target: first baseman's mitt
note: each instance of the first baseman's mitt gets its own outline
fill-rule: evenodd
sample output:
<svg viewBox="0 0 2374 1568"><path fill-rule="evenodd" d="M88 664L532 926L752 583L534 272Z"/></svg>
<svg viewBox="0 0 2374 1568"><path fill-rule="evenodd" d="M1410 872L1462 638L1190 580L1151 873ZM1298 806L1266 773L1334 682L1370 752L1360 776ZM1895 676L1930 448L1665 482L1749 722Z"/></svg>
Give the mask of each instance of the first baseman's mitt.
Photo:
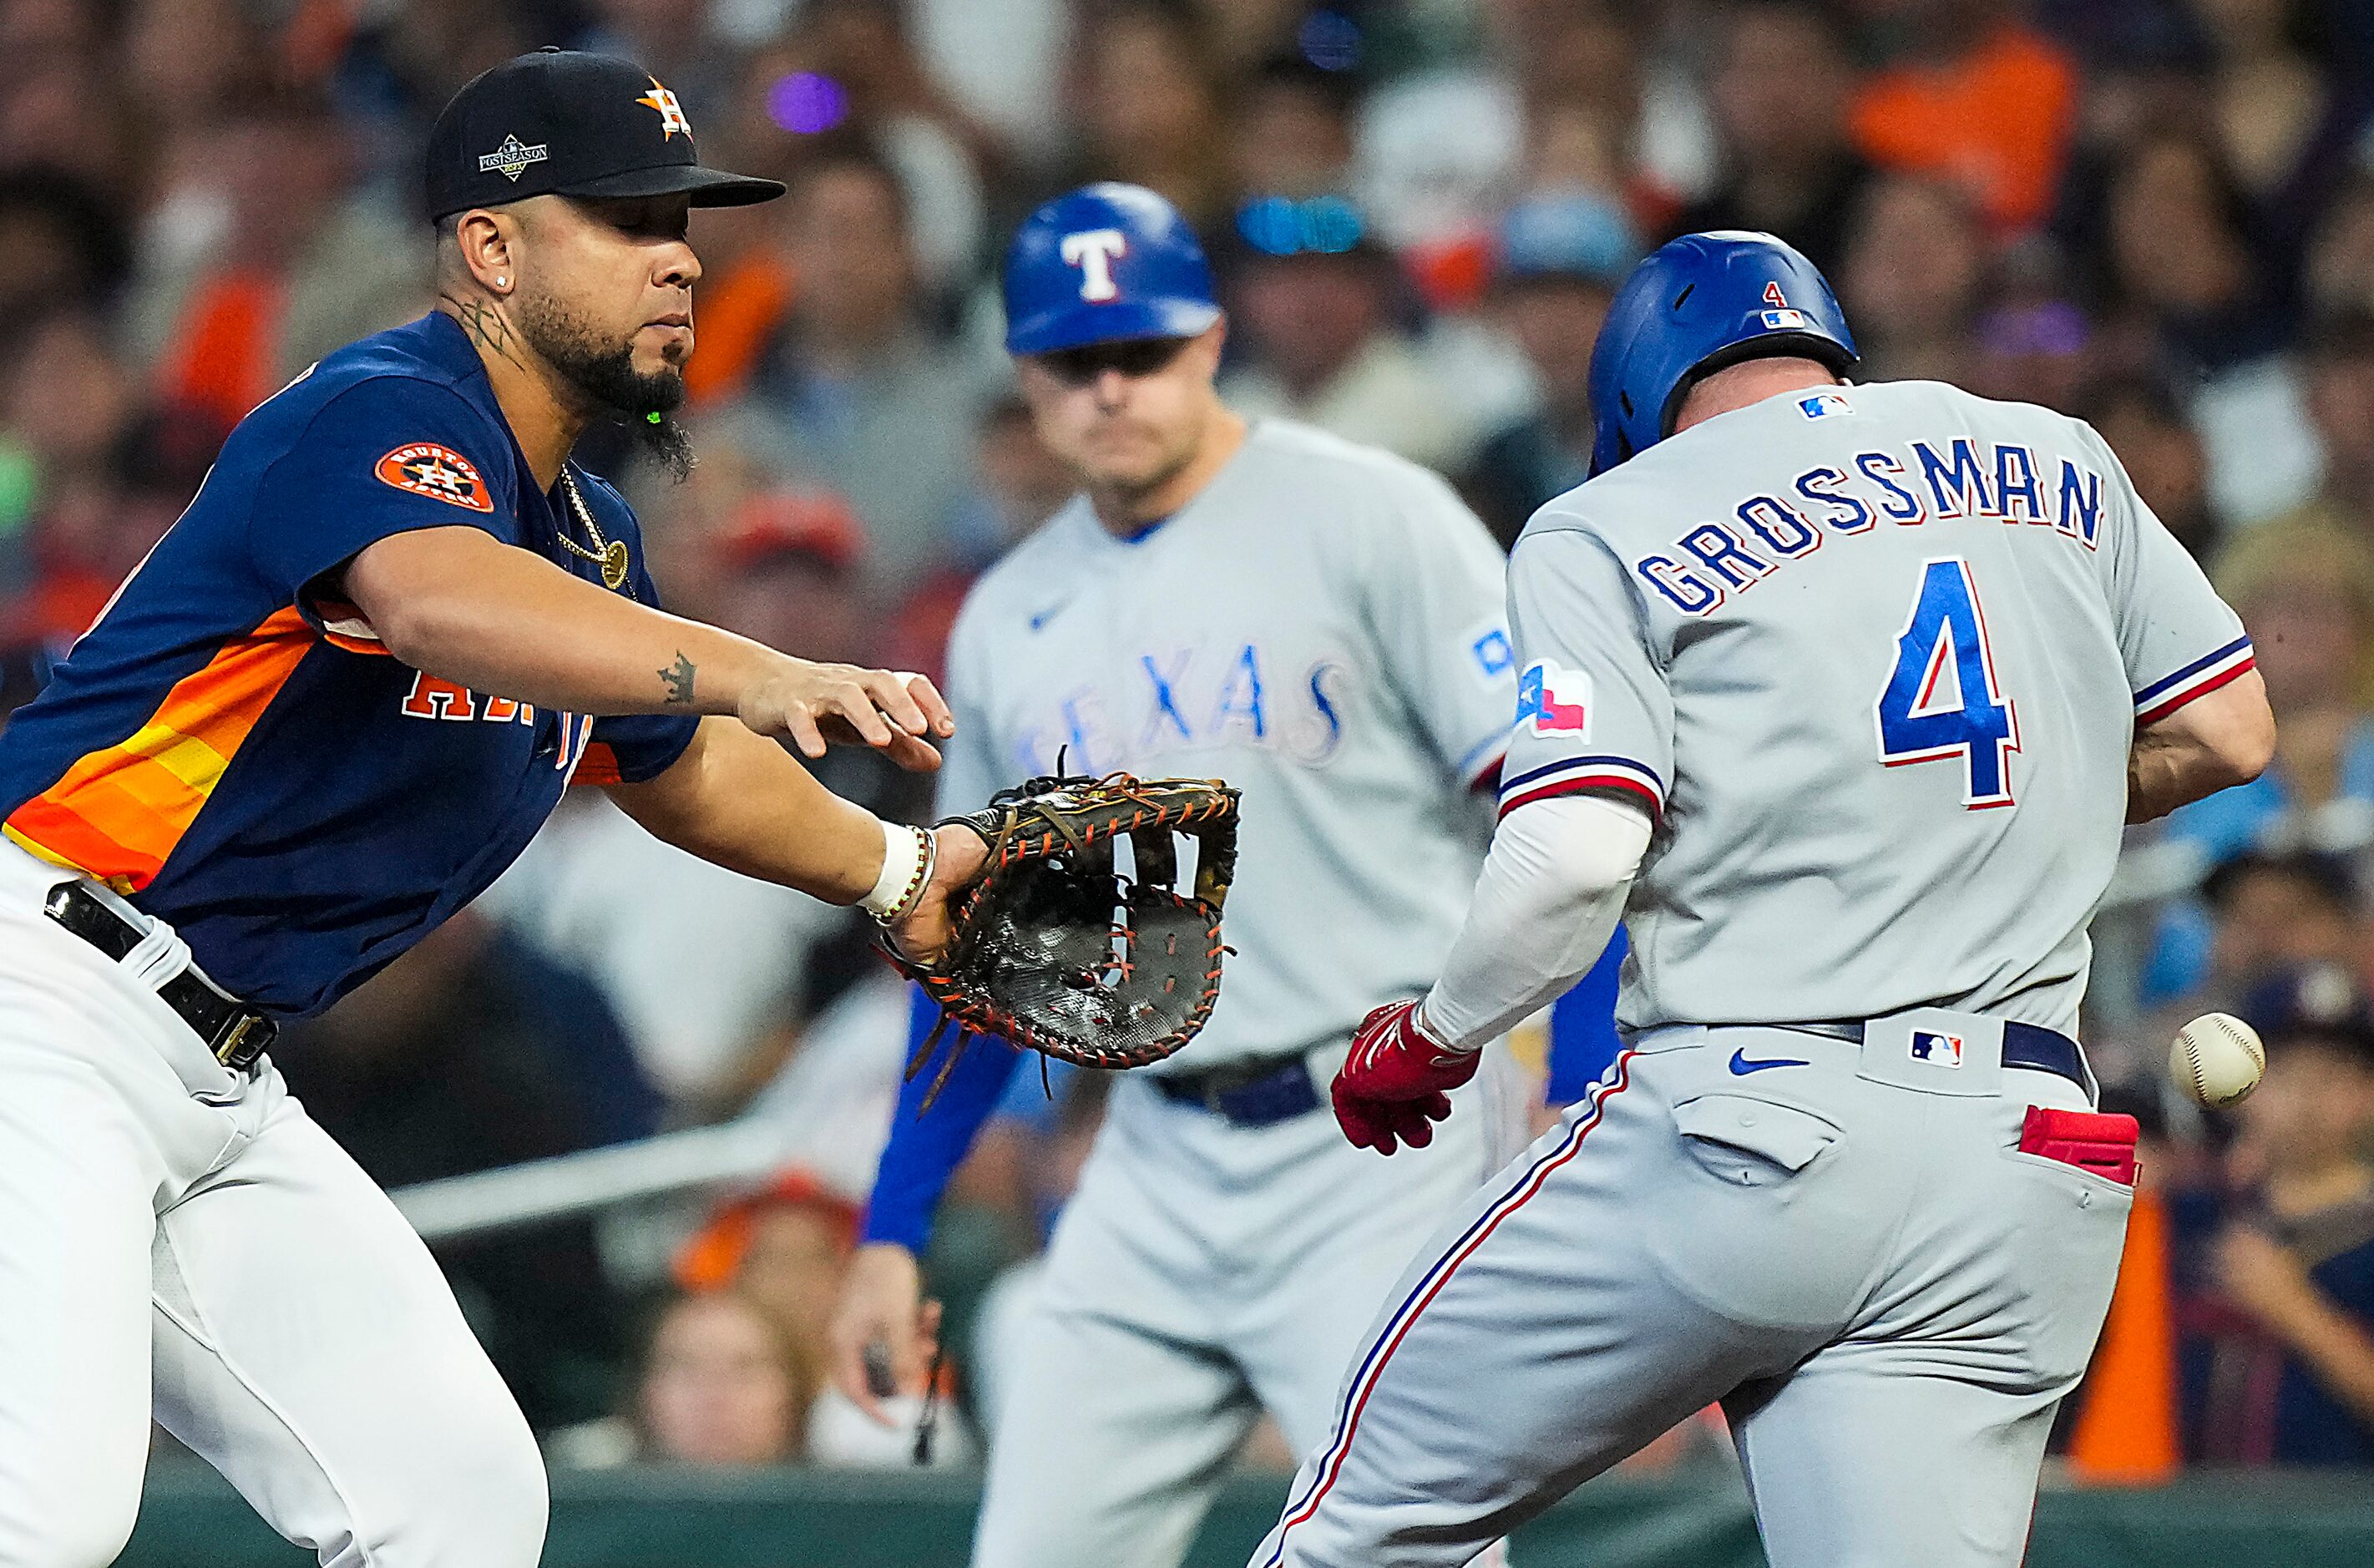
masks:
<svg viewBox="0 0 2374 1568"><path fill-rule="evenodd" d="M960 1032L923 1104L928 1106L964 1048L964 1032L995 1035L1064 1060L1107 1070L1144 1066L1171 1055L1201 1030L1216 998L1221 965L1220 911L1233 874L1240 791L1214 779L1142 779L1118 772L1102 778L1042 777L1000 793L981 811L949 819L980 834L989 848L983 872L951 906L954 938L941 961L923 966L891 950L892 960L941 1008L941 1020L908 1066L910 1079L920 1073L951 1024ZM1178 893L1176 833L1191 836L1196 846L1193 896ZM1133 850L1130 872L1116 869L1114 841L1126 836Z"/></svg>

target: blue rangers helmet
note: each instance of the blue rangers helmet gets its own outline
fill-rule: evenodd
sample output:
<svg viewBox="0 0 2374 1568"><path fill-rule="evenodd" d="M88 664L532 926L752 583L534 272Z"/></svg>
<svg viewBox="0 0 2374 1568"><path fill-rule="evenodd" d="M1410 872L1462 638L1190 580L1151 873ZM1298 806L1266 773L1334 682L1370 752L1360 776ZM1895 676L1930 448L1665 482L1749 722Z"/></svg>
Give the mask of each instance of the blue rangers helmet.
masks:
<svg viewBox="0 0 2374 1568"><path fill-rule="evenodd" d="M1176 208L1151 189L1108 181L1087 186L1042 205L1023 222L1008 248L1003 274L1007 351L1017 355L1045 354L1099 342L1197 336L1220 318L1209 267L1198 240Z"/></svg>
<svg viewBox="0 0 2374 1568"><path fill-rule="evenodd" d="M1753 358L1789 355L1812 358L1842 376L1859 363L1859 355L1833 290L1819 270L1797 251L1771 235L1745 230L1687 234L1667 243L1636 266L1613 302L1592 355L1589 391L1595 427L1592 474L1602 474L1672 434L1685 395L1696 381L1725 367Z"/></svg>

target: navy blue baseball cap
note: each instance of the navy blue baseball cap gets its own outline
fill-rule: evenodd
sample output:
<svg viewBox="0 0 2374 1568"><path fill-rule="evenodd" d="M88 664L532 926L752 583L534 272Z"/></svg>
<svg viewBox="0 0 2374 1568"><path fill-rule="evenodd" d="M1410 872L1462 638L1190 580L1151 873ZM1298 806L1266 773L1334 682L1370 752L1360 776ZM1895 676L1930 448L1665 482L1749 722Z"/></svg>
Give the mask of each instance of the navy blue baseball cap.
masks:
<svg viewBox="0 0 2374 1568"><path fill-rule="evenodd" d="M1209 266L1196 237L1176 207L1151 189L1111 181L1087 186L1043 205L1023 222L1007 249L1003 279L1009 353L1038 356L1101 342L1196 336L1220 318Z"/></svg>
<svg viewBox="0 0 2374 1568"><path fill-rule="evenodd" d="M2360 981L2337 965L2314 964L2272 975L2254 985L2236 1008L2238 1014L2253 1026L2271 1047L2288 1042L2321 1041L2374 1069L2374 1010Z"/></svg>
<svg viewBox="0 0 2374 1568"><path fill-rule="evenodd" d="M705 169L698 161L692 129L674 94L641 66L615 56L546 48L495 65L464 86L440 115L428 137L426 186L429 216L436 221L473 207L494 207L541 194L620 199L687 193L695 206L741 205L772 199L785 192L781 181Z"/></svg>

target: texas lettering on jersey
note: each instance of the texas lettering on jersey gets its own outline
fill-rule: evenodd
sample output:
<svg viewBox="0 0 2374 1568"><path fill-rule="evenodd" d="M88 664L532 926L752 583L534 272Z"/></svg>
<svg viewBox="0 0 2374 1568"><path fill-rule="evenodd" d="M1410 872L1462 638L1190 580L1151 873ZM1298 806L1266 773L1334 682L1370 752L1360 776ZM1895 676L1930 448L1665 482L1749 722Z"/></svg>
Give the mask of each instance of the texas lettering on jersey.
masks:
<svg viewBox="0 0 2374 1568"><path fill-rule="evenodd" d="M1016 734L1015 760L1031 774L1053 771L1059 755L1068 771L1099 773L1120 766L1143 771L1151 761L1166 755L1222 745L1253 745L1310 768L1325 766L1342 742L1354 667L1348 658L1330 653L1287 672L1255 641L1138 654L1125 661L1117 677L1075 687L1060 698L1052 714Z"/></svg>

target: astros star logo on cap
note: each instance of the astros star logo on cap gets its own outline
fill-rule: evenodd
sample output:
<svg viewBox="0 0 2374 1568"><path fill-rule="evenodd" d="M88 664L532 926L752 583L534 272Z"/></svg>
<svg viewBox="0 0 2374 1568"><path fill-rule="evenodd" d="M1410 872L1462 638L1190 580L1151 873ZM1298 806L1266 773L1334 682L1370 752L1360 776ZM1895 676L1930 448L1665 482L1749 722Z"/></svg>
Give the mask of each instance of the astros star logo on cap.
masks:
<svg viewBox="0 0 2374 1568"><path fill-rule="evenodd" d="M650 78L652 92L634 100L652 108L662 115L664 137L670 138L680 130L689 137L693 134L675 95L658 82L655 76Z"/></svg>

